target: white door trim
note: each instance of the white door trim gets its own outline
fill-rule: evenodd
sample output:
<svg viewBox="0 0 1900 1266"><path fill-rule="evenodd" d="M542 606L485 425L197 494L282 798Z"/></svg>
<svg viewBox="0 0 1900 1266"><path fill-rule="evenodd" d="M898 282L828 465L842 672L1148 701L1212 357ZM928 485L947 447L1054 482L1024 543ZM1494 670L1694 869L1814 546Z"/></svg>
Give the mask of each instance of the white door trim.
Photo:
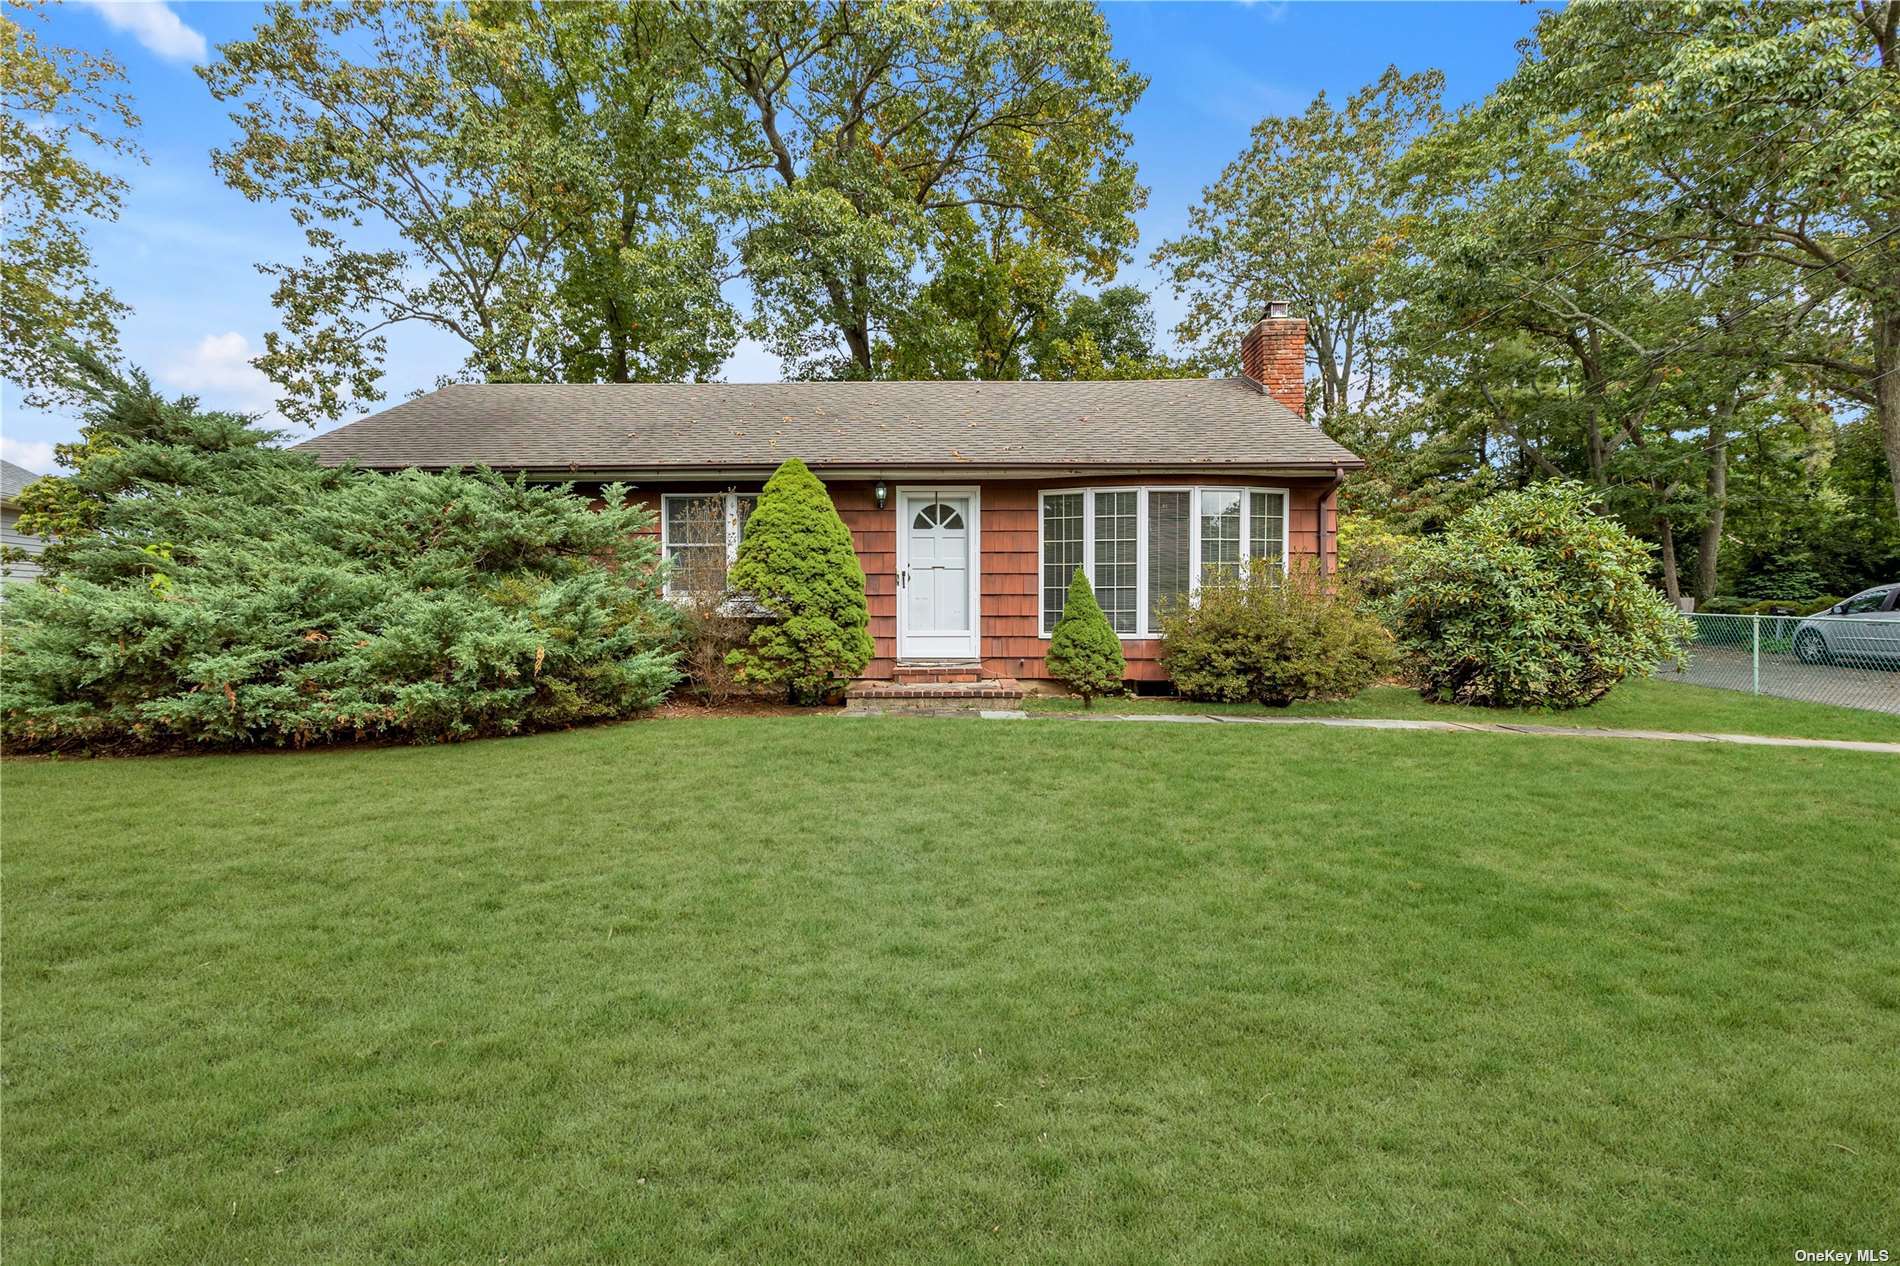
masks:
<svg viewBox="0 0 1900 1266"><path fill-rule="evenodd" d="M980 658L981 632L981 520L980 487L976 485L931 484L927 485L899 485L894 489L897 583L897 653L899 660L915 656L933 658ZM926 651L912 648L908 619L907 573L909 562L912 498L931 499L944 494L969 498L968 571L970 626L966 651L947 653L940 644ZM935 635L933 641L941 643L941 635Z"/></svg>

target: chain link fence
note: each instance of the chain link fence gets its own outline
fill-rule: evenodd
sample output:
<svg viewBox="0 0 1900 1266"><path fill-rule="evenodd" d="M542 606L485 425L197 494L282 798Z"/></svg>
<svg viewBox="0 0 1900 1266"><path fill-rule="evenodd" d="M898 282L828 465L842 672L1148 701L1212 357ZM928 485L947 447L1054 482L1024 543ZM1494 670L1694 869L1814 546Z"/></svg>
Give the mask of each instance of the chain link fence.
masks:
<svg viewBox="0 0 1900 1266"><path fill-rule="evenodd" d="M1751 616L1696 613L1690 616L1696 629L1684 666L1659 669L1657 678L1757 694L1900 714L1900 615L1834 616Z"/></svg>

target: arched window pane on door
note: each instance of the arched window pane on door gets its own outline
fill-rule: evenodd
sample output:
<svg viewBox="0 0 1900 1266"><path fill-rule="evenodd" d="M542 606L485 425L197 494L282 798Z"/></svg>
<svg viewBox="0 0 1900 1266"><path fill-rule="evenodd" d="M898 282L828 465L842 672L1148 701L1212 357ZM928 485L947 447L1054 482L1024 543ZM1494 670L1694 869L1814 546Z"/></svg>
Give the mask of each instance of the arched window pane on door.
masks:
<svg viewBox="0 0 1900 1266"><path fill-rule="evenodd" d="M962 530L964 526L963 517L957 508L946 503L934 502L919 509L913 520L913 527L919 529L938 528L951 531Z"/></svg>

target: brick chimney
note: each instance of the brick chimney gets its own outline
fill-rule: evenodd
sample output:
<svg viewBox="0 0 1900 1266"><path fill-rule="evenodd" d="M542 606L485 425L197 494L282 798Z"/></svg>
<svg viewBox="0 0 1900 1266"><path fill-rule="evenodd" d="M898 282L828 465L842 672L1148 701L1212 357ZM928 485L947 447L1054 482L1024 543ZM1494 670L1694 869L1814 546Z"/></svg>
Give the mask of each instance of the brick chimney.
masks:
<svg viewBox="0 0 1900 1266"><path fill-rule="evenodd" d="M1284 301L1271 301L1266 314L1242 338L1242 366L1244 374L1262 387L1265 393L1283 404L1298 416L1305 418L1305 388L1304 383L1306 319L1288 316L1289 304Z"/></svg>

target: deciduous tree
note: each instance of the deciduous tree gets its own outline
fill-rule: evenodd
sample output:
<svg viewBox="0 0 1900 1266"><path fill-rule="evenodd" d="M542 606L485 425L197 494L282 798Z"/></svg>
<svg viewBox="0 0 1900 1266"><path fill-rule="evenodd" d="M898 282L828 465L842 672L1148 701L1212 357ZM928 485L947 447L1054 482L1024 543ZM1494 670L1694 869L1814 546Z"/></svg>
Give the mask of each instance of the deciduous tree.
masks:
<svg viewBox="0 0 1900 1266"><path fill-rule="evenodd" d="M886 378L912 351L884 347L924 326L910 316L933 278L983 270L986 255L1005 269L1005 284L1047 294L1046 265L1093 280L1108 280L1135 239L1134 213L1142 203L1123 120L1146 84L1113 54L1107 22L1093 6L1079 2L890 4L829 0L755 6L709 5L696 36L727 97L744 104L746 126L729 138L727 166L737 175L724 204L739 222L738 253L760 305L763 333L796 373L818 377ZM1019 253L997 246L1004 238L1033 261L1019 280L1006 275Z"/></svg>
<svg viewBox="0 0 1900 1266"><path fill-rule="evenodd" d="M145 159L134 137L139 124L129 96L119 87L124 72L111 57L43 43L33 28L0 10L0 217L6 228L0 235L0 376L24 389L26 402L42 405L66 394L61 387L67 345L80 344L109 356L117 347L117 324L128 309L96 276L87 223L117 219L127 187L121 166Z"/></svg>
<svg viewBox="0 0 1900 1266"><path fill-rule="evenodd" d="M1316 365L1319 415L1330 423L1373 398L1384 381L1376 362L1388 342L1388 319L1402 297L1394 284L1396 268L1405 259L1406 190L1392 179L1392 167L1413 139L1439 119L1443 76L1435 70L1407 76L1390 67L1378 81L1353 93L1339 110L1321 93L1302 115L1268 117L1255 126L1248 149L1227 166L1190 212L1188 232L1158 248L1153 259L1188 298L1188 311L1177 332L1208 363L1237 371L1241 334L1272 300L1289 300L1308 322L1309 353Z"/></svg>
<svg viewBox="0 0 1900 1266"><path fill-rule="evenodd" d="M1581 3L1542 15L1520 68L1479 112L1476 125L1497 135L1528 128L1546 137L1590 181L1630 191L1606 245L1640 267L1675 267L1691 261L1725 260L1738 269L1770 264L1793 277L1774 294L1790 298L1773 341L1784 362L1810 369L1827 389L1872 409L1881 421L1895 503L1900 506L1900 4L1894 0L1804 1L1759 4Z"/></svg>
<svg viewBox="0 0 1900 1266"><path fill-rule="evenodd" d="M284 415L307 422L380 399L387 330L413 322L452 334L468 348L463 373L492 381L673 379L705 375L720 365L736 338L735 318L718 291L724 273L716 233L705 221L706 141L721 112L684 29L700 20L674 7L628 3L541 7L479 2L466 12L417 0L355 6L274 3L250 39L228 43L202 72L217 99L233 103L239 139L212 154L217 172L247 197L287 204L311 251L300 261L266 261L284 328L269 334L259 365L281 387Z"/></svg>

